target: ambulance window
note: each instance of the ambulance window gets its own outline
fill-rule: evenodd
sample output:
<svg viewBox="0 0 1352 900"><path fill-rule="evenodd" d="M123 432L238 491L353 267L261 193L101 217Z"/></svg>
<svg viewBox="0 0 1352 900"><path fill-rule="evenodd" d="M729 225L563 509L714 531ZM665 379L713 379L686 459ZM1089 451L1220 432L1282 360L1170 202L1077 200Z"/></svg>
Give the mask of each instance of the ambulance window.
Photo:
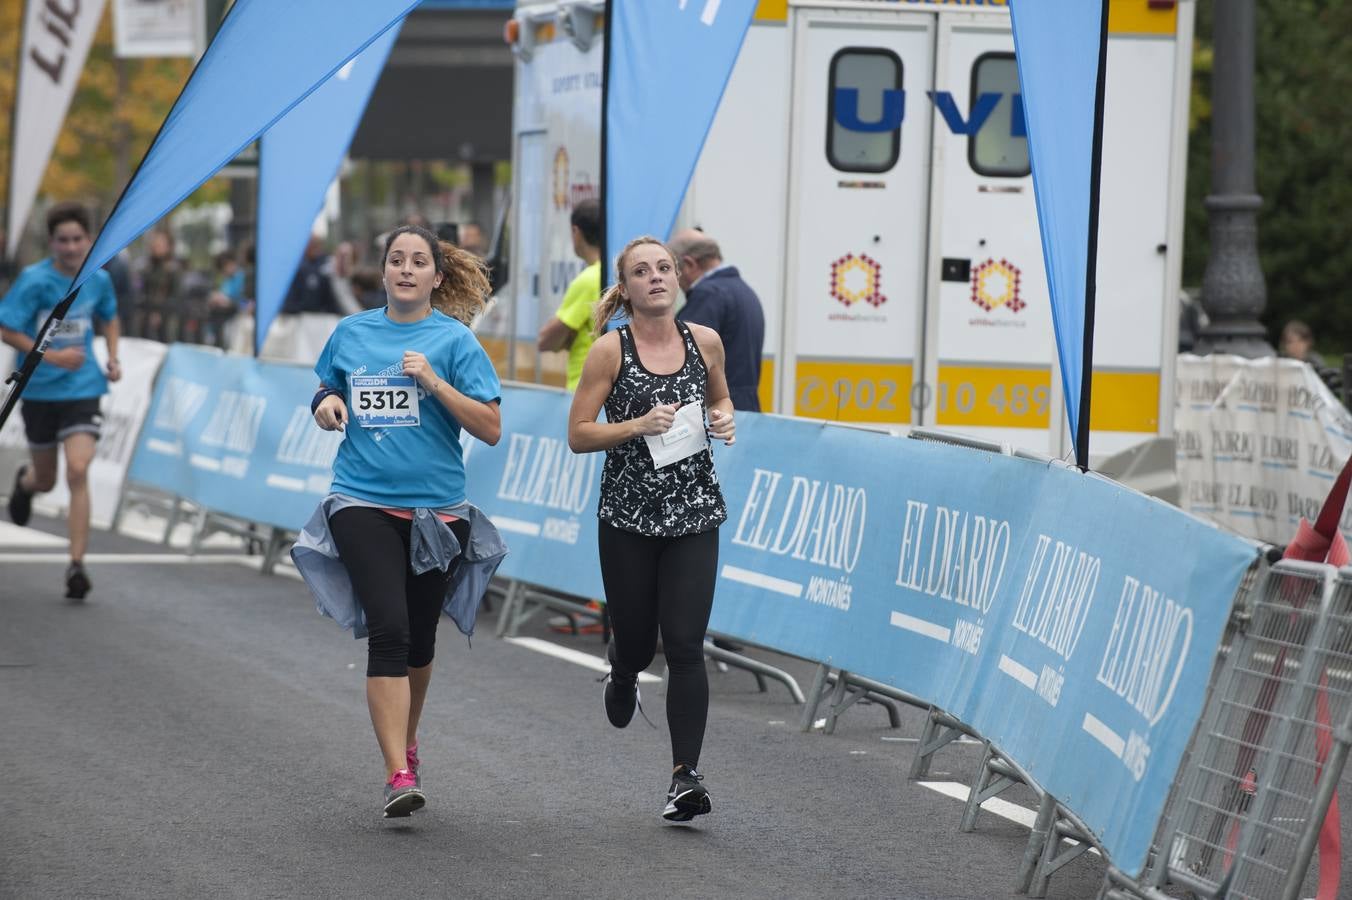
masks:
<svg viewBox="0 0 1352 900"><path fill-rule="evenodd" d="M1023 130L1021 124L1011 121L1015 108L1014 99L1020 92L1015 56L1011 53L988 53L979 57L974 64L972 78L972 93L969 110L974 109L979 96L984 93L996 93L1001 95L999 103L978 132L967 139L970 166L980 175L998 177L1024 177L1030 173L1027 139L1011 132Z"/></svg>
<svg viewBox="0 0 1352 900"><path fill-rule="evenodd" d="M840 50L832 57L828 89L828 121L826 151L829 163L836 169L849 172L886 172L895 165L900 153L903 73L902 62L896 54L883 48L848 47Z"/></svg>

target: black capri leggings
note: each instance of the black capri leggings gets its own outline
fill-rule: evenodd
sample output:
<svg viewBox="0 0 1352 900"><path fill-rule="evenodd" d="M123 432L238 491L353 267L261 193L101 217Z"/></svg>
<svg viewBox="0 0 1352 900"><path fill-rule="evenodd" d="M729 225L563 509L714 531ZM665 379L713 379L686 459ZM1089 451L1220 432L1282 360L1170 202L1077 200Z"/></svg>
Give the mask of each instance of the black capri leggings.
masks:
<svg viewBox="0 0 1352 900"><path fill-rule="evenodd" d="M368 629L368 676L406 677L409 667L420 668L433 662L436 632L450 576L457 562L445 573L435 570L416 576L409 565L411 522L370 507L347 507L329 517L330 530L366 618ZM460 519L449 524L463 546L468 538L468 523Z"/></svg>
<svg viewBox="0 0 1352 900"><path fill-rule="evenodd" d="M660 630L669 677L666 707L674 764L698 765L707 720L708 686L703 647L713 599L718 557L718 528L677 538L649 537L622 530L601 522L598 537L601 569L617 658L612 664L621 675L638 674L651 664Z"/></svg>

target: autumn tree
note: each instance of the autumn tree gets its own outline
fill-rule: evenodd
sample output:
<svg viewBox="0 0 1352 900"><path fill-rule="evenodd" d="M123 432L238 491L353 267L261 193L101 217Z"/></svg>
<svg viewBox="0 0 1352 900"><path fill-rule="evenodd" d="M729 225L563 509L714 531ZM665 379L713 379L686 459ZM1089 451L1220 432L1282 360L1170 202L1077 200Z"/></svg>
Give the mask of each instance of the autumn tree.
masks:
<svg viewBox="0 0 1352 900"><path fill-rule="evenodd" d="M179 58L118 59L114 56L111 3L104 14L40 188L39 200L74 199L88 204L102 215L110 209L158 130L191 71L192 60ZM0 110L7 112L14 108L21 19L25 3L6 0L0 3ZM9 185L12 115L0 115L0 197L9 198ZM34 233L34 224L30 219L28 233Z"/></svg>

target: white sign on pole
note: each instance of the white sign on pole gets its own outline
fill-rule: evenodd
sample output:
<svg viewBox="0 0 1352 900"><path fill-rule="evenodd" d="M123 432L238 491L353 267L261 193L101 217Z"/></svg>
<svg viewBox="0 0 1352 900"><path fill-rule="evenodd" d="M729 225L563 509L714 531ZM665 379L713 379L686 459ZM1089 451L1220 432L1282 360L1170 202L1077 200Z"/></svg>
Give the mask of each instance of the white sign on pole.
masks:
<svg viewBox="0 0 1352 900"><path fill-rule="evenodd" d="M31 210L105 6L105 0L90 0L80 3L58 3L51 0L29 0L25 10L13 122L8 221L6 227L7 256L13 256Z"/></svg>
<svg viewBox="0 0 1352 900"><path fill-rule="evenodd" d="M115 52L120 57L195 57L201 52L205 25L205 14L203 0L114 0L114 13Z"/></svg>

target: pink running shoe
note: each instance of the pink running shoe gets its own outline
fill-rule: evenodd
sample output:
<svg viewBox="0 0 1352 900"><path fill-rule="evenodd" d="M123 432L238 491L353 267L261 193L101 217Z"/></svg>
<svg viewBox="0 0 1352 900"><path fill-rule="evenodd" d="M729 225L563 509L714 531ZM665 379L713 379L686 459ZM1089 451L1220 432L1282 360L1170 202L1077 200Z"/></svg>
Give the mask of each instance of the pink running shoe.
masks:
<svg viewBox="0 0 1352 900"><path fill-rule="evenodd" d="M416 743L406 749L406 755L407 769L411 771L419 787L421 786L420 771L420 760L418 754L418 747Z"/></svg>
<svg viewBox="0 0 1352 900"><path fill-rule="evenodd" d="M388 818L406 817L426 804L425 796L418 785L415 775L407 769L402 769L395 772L386 784L384 794L385 799L384 816Z"/></svg>

